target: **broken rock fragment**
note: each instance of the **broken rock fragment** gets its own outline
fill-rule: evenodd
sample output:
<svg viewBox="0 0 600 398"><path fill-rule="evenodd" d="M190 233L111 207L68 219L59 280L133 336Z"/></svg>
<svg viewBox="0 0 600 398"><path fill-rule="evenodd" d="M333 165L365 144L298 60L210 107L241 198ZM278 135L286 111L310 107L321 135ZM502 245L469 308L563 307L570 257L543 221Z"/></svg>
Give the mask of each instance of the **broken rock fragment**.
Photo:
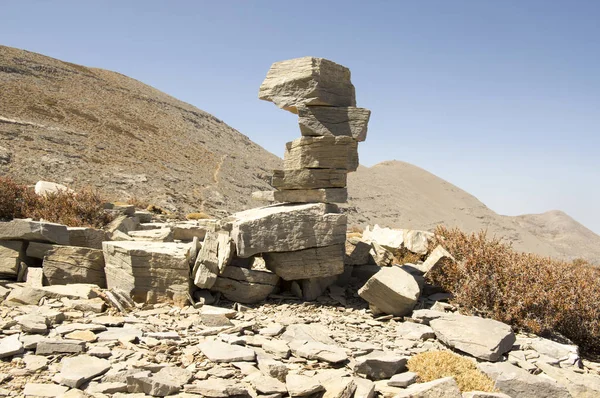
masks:
<svg viewBox="0 0 600 398"><path fill-rule="evenodd" d="M371 113L368 109L352 107L306 106L298 108L299 122L300 129L303 136L348 136L359 142L365 141L367 133L367 127Z"/></svg>
<svg viewBox="0 0 600 398"><path fill-rule="evenodd" d="M285 280L295 280L324 277L338 275L344 272L343 251L343 244L330 246L313 248L289 252L277 252L265 253L263 256L265 260L267 267Z"/></svg>
<svg viewBox="0 0 600 398"><path fill-rule="evenodd" d="M416 278L396 265L391 267L384 267L366 282L366 283L358 292L361 297L384 313L400 316L409 314L415 306L420 295L420 288Z"/></svg>
<svg viewBox="0 0 600 398"><path fill-rule="evenodd" d="M233 266L227 266L216 280L211 290L220 292L229 300L242 303L249 304L263 301L274 290L277 285L279 278L276 274L268 270L256 270Z"/></svg>
<svg viewBox="0 0 600 398"><path fill-rule="evenodd" d="M49 285L65 285L75 283L80 283L93 284L103 288L106 288L105 265L104 256L102 250L71 246L55 246L45 254L43 265L43 273Z"/></svg>

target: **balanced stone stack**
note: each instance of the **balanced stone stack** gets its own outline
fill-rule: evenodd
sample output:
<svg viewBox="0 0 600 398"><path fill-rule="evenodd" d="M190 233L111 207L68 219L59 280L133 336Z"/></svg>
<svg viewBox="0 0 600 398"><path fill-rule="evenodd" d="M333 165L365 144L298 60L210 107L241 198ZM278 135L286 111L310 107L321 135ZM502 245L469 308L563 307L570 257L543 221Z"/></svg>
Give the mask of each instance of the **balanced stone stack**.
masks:
<svg viewBox="0 0 600 398"><path fill-rule="evenodd" d="M358 167L357 143L365 139L370 110L356 108L355 91L350 79L350 71L345 67L321 58L304 57L273 64L260 88L259 98L273 102L281 108L298 114L302 137L286 144L283 170L275 170L271 184L278 190L273 193L273 199L281 204L243 211L220 221L215 230L207 235L193 270L194 284L198 287L220 292L228 299L248 303L260 301L277 288L280 278L287 282L280 284L307 300L316 299L344 270L344 248L348 220L335 204L347 201L346 174Z"/></svg>
<svg viewBox="0 0 600 398"><path fill-rule="evenodd" d="M299 124L302 137L286 144L283 170L275 170L272 181L273 187L277 189L273 194L273 199L278 202L307 203L313 202L334 203L343 203L347 201L347 173L356 170L358 166L358 142L365 140L370 113L367 109L356 107L355 90L350 78L350 69L325 59L308 57L273 63L259 91L259 98L271 102L282 108L298 115Z"/></svg>

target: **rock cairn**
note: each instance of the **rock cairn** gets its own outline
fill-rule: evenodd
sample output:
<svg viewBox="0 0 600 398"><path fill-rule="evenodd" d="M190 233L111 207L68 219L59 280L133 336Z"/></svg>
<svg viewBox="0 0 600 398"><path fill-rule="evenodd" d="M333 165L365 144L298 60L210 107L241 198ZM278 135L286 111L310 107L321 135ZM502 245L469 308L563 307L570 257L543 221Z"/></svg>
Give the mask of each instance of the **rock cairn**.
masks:
<svg viewBox="0 0 600 398"><path fill-rule="evenodd" d="M303 299L311 300L316 298L344 272L344 246L348 221L335 204L347 201L346 175L358 167L358 142L365 140L370 111L366 109L356 108L355 91L350 79L349 69L326 59L305 57L274 63L259 90L259 98L272 102L281 108L298 114L302 137L286 144L283 170L275 170L272 181L274 189L273 199L281 204L241 212L219 222L214 231L208 234L194 268L194 283L197 287L220 292L228 299L245 303L263 301L277 286L280 278L289 283L281 284Z"/></svg>

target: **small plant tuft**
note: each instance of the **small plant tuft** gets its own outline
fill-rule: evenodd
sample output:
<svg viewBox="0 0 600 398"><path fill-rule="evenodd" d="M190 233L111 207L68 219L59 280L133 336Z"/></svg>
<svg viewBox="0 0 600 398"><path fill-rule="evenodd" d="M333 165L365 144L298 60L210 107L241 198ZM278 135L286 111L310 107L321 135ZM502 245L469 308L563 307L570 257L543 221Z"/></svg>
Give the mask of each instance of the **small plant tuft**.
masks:
<svg viewBox="0 0 600 398"><path fill-rule="evenodd" d="M407 365L408 369L418 375L418 381L422 383L446 377L454 377L461 392L474 391L495 392L494 383L490 378L478 370L474 362L457 354L446 351L429 351L412 356L408 361Z"/></svg>
<svg viewBox="0 0 600 398"><path fill-rule="evenodd" d="M205 213L203 212L193 212L195 213L190 213L186 215L186 219L191 220L210 219L211 217Z"/></svg>

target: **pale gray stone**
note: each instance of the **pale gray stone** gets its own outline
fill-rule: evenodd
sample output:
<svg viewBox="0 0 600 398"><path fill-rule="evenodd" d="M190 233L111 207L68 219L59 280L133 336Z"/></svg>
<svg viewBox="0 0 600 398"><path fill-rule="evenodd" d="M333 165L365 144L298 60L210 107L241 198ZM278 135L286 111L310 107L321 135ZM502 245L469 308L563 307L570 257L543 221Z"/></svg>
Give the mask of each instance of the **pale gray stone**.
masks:
<svg viewBox="0 0 600 398"><path fill-rule="evenodd" d="M44 242L54 243L62 245L69 245L69 235L66 226L59 224L40 221L33 221L29 219L15 219L7 222L0 222L0 240L22 240Z"/></svg>
<svg viewBox="0 0 600 398"><path fill-rule="evenodd" d="M5 358L20 354L22 353L24 349L22 343L19 339L19 334L14 334L4 338L0 339L0 358Z"/></svg>
<svg viewBox="0 0 600 398"><path fill-rule="evenodd" d="M422 324L429 325L431 321L437 319L442 318L445 314L445 312L435 310L427 309L414 310L411 316L414 322L420 323Z"/></svg>
<svg viewBox="0 0 600 398"><path fill-rule="evenodd" d="M252 384L256 391L262 394L286 394L287 390L286 385L277 379L272 377L263 375L259 373L254 377L252 379Z"/></svg>
<svg viewBox="0 0 600 398"><path fill-rule="evenodd" d="M24 396L33 397L57 397L61 396L69 390L69 387L67 387L55 384L43 383L33 383L29 382L25 384L22 392Z"/></svg>
<svg viewBox="0 0 600 398"><path fill-rule="evenodd" d="M100 324L92 323L81 323L76 322L72 323L66 323L56 327L55 330L57 334L62 335L74 332L75 331L88 331L97 332L106 331L107 329L106 327Z"/></svg>
<svg viewBox="0 0 600 398"><path fill-rule="evenodd" d="M14 318L20 327L23 332L34 334L46 334L48 331L48 324L47 319L43 316L35 314L26 314Z"/></svg>
<svg viewBox="0 0 600 398"><path fill-rule="evenodd" d="M351 82L351 74L349 69L326 59L311 57L303 57L274 63L269 70L265 79L259 88L259 99L272 102L280 108L298 114L298 107L303 105L312 106L319 106L352 107L356 105L355 90Z"/></svg>
<svg viewBox="0 0 600 398"><path fill-rule="evenodd" d="M328 287L329 287L335 283L337 279L337 276L328 276L326 277L322 277L305 279L301 281L302 299L308 301L312 301L317 300L317 298L324 294Z"/></svg>
<svg viewBox="0 0 600 398"><path fill-rule="evenodd" d="M72 246L84 247L96 249L102 249L102 242L108 239L106 232L102 230L93 228L85 227L67 227L69 235L69 245Z"/></svg>
<svg viewBox="0 0 600 398"><path fill-rule="evenodd" d="M343 251L344 249L342 244L337 245L313 248L289 252L272 252L263 254L267 267L285 280L295 280L324 277L338 275L344 272Z"/></svg>
<svg viewBox="0 0 600 398"><path fill-rule="evenodd" d="M263 350L276 356L279 358L287 359L290 355L290 350L288 344L284 341L278 339L266 340L262 346Z"/></svg>
<svg viewBox="0 0 600 398"><path fill-rule="evenodd" d="M43 268L28 267L27 272L25 278L26 285L30 287L39 288L43 287L44 276L43 273Z"/></svg>
<svg viewBox="0 0 600 398"><path fill-rule="evenodd" d="M406 366L408 359L407 357L389 352L378 351L374 351L369 354L355 358L354 371L358 374L366 376L368 379L375 380L390 379L393 375L406 370Z"/></svg>
<svg viewBox="0 0 600 398"><path fill-rule="evenodd" d="M237 249L238 257L249 257L258 253L281 252L287 252L316 247L330 246L344 243L347 226L347 216L339 213L336 205L317 203L310 204L291 204L277 205L254 209L235 214L225 221L232 226L231 236Z"/></svg>
<svg viewBox="0 0 600 398"><path fill-rule="evenodd" d="M328 345L335 345L335 341L330 337L332 333L326 326L319 324L294 324L287 326L286 331L281 335L281 339L288 342L288 343L294 340L300 340L318 342Z"/></svg>
<svg viewBox="0 0 600 398"><path fill-rule="evenodd" d="M270 293L274 290L277 285L279 278L276 274L268 270L254 270L234 266L230 266L225 268L212 287L212 290L220 292L229 300L246 304L256 303L265 300Z"/></svg>
<svg viewBox="0 0 600 398"><path fill-rule="evenodd" d="M330 188L345 188L347 184L347 170L339 169L293 169L291 170L274 170L271 183L272 186L280 190L292 190L296 189L300 190Z"/></svg>
<svg viewBox="0 0 600 398"><path fill-rule="evenodd" d="M66 246L57 246L47 252L44 258L43 267L43 273L49 285L65 285L75 283L83 283L94 284L102 288L106 288L106 279L104 270L105 264L103 252L100 250L82 247Z"/></svg>
<svg viewBox="0 0 600 398"><path fill-rule="evenodd" d="M48 360L46 357L37 355L26 355L23 359L24 363L25 361L26 369L35 372L42 370L46 368L48 364Z"/></svg>
<svg viewBox="0 0 600 398"><path fill-rule="evenodd" d="M579 373L572 370L558 367L542 362L537 362L536 365L542 371L568 390L571 395L575 398L585 398L600 397L600 375L591 373Z"/></svg>
<svg viewBox="0 0 600 398"><path fill-rule="evenodd" d="M204 397L211 398L245 397L249 395L248 389L242 384L235 380L219 379L210 379L206 380L197 381L193 384L189 384L184 387L184 392L192 394L199 394Z"/></svg>
<svg viewBox="0 0 600 398"><path fill-rule="evenodd" d="M430 232L426 231L410 230L406 230L404 234L404 247L410 252L423 255L427 253L429 245L429 240L433 238L434 234Z"/></svg>
<svg viewBox="0 0 600 398"><path fill-rule="evenodd" d="M129 217L126 215L120 215L113 220L106 228L107 233L111 236L114 232L118 231L126 235L129 233L127 232L138 230L140 225L139 219L133 217Z"/></svg>
<svg viewBox="0 0 600 398"><path fill-rule="evenodd" d="M579 358L579 350L577 346L572 344L563 344L547 339L540 337L531 340L530 344L532 349L533 349L539 353L550 357L560 361L571 360L573 361Z"/></svg>
<svg viewBox="0 0 600 398"><path fill-rule="evenodd" d="M165 367L151 376L148 372L141 372L127 377L127 386L129 392L143 392L146 394L154 396L167 396L178 392L192 377L192 373L188 370L176 367Z"/></svg>
<svg viewBox="0 0 600 398"><path fill-rule="evenodd" d="M36 355L44 355L67 354L78 354L84 351L86 346L86 342L82 341L70 340L66 340L44 339L46 340L39 341L36 346Z"/></svg>
<svg viewBox="0 0 600 398"><path fill-rule="evenodd" d="M366 282L366 283L358 292L361 297L385 313L397 316L403 316L409 314L415 306L420 295L420 287L414 276L396 266L384 267Z"/></svg>
<svg viewBox="0 0 600 398"><path fill-rule="evenodd" d="M25 251L24 250L24 241L8 241L0 240L0 278L10 278L12 279L17 277L20 265L24 258Z"/></svg>
<svg viewBox="0 0 600 398"><path fill-rule="evenodd" d="M365 265L369 263L370 256L371 244L362 241L360 238L353 237L347 239L345 245L345 250L344 263L347 265Z"/></svg>
<svg viewBox="0 0 600 398"><path fill-rule="evenodd" d="M413 340L424 340L431 339L435 338L435 333L433 329L429 326L412 322L404 322L396 326L396 332L399 337L404 339Z"/></svg>
<svg viewBox="0 0 600 398"><path fill-rule="evenodd" d="M196 236L200 241L204 240L207 233L210 232L214 232L217 220L213 219L204 219L200 220L196 220L180 221L168 224L173 232L173 238L185 242L191 242Z"/></svg>
<svg viewBox="0 0 600 398"><path fill-rule="evenodd" d="M387 249L392 250L398 250L404 248L404 238L405 230L400 229L382 228L377 224L372 227L368 225L362 233L362 240L368 243L375 242Z"/></svg>
<svg viewBox="0 0 600 398"><path fill-rule="evenodd" d="M107 341L116 341L118 340L123 341L135 341L143 336L143 332L136 328L128 328L110 327L112 328L107 328L107 330L98 334L98 342Z"/></svg>
<svg viewBox="0 0 600 398"><path fill-rule="evenodd" d="M254 361L256 357L256 354L254 350L245 347L232 345L217 341L207 341L199 345L199 348L206 357L213 362L231 362Z"/></svg>
<svg viewBox="0 0 600 398"><path fill-rule="evenodd" d="M319 342L315 342L300 340L294 340L289 343L289 346L293 354L300 357L308 359L314 359L324 361L330 363L338 363L346 361L348 358L346 352L343 348L333 345L324 344Z"/></svg>
<svg viewBox="0 0 600 398"><path fill-rule="evenodd" d="M377 265L381 267L386 267L392 265L394 258L393 253L384 247L375 242L371 242L371 249L369 253L370 255L370 262Z"/></svg>
<svg viewBox="0 0 600 398"><path fill-rule="evenodd" d="M120 289L125 292L136 301L150 303L166 301L182 306L186 303L189 292L189 264L190 248L188 244L155 242L104 242L103 247L106 264L105 269L108 289Z"/></svg>
<svg viewBox="0 0 600 398"><path fill-rule="evenodd" d="M119 382L106 382L104 383L91 383L87 389L86 387L86 392L92 394L104 394L127 393L127 383Z"/></svg>
<svg viewBox="0 0 600 398"><path fill-rule="evenodd" d="M493 380L497 389L513 398L537 398L541 397L562 398L572 398L567 389L556 382L546 377L533 375L526 371L507 362L502 362L492 363L484 362L478 364L478 368Z"/></svg>
<svg viewBox="0 0 600 398"><path fill-rule="evenodd" d="M272 194L272 201L288 203L346 203L348 198L348 193L346 188L323 188L321 189L305 189L283 190L269 192Z"/></svg>
<svg viewBox="0 0 600 398"><path fill-rule="evenodd" d="M287 389L290 397L302 397L307 396L323 391L325 389L319 381L312 377L296 374L288 374L285 379Z"/></svg>
<svg viewBox="0 0 600 398"><path fill-rule="evenodd" d="M309 106L298 107L298 119L300 130L303 136L346 136L351 137L357 141L365 141L367 134L367 129L371 111L363 108L349 107Z"/></svg>
<svg viewBox="0 0 600 398"><path fill-rule="evenodd" d="M397 398L462 398L461 392L454 377L447 377L439 379L430 382L424 383L413 384L404 390L401 390L397 396Z"/></svg>
<svg viewBox="0 0 600 398"><path fill-rule="evenodd" d="M61 370L57 379L60 384L73 388L77 388L86 382L97 376L104 374L109 370L111 366L108 360L85 355L81 355L76 357L64 358L61 362Z"/></svg>
<svg viewBox="0 0 600 398"><path fill-rule="evenodd" d="M286 149L284 153L284 170L295 169L344 169L350 172L356 170L359 164L358 153L358 142L351 137L344 137L325 136L321 137L302 137L286 144Z"/></svg>
<svg viewBox="0 0 600 398"><path fill-rule="evenodd" d="M430 272L440 266L445 260L454 261L454 258L439 244L429 255L425 261L421 264L413 265L425 274Z"/></svg>
<svg viewBox="0 0 600 398"><path fill-rule="evenodd" d="M412 384L416 382L418 375L413 372L404 372L402 373L393 375L388 382L388 385L395 387L400 387L405 388Z"/></svg>
<svg viewBox="0 0 600 398"><path fill-rule="evenodd" d="M495 393L490 392L474 391L471 391L467 392L463 392L462 394L462 398L513 398L506 394L497 392Z"/></svg>
<svg viewBox="0 0 600 398"><path fill-rule="evenodd" d="M223 272L231 261L235 252L235 250L232 239L227 231L217 231L207 233L199 254L196 259L193 271L194 279L194 284L198 287L204 289L211 289L216 282L217 276Z"/></svg>
<svg viewBox="0 0 600 398"><path fill-rule="evenodd" d="M29 242L27 246L26 255L28 257L42 260L48 251L59 246L50 243L36 242Z"/></svg>
<svg viewBox="0 0 600 398"><path fill-rule="evenodd" d="M173 231L169 228L158 229L137 231L131 231L127 234L136 241L141 241L164 242L174 242Z"/></svg>
<svg viewBox="0 0 600 398"><path fill-rule="evenodd" d="M375 384L370 380L359 377L355 377L354 379L356 386L355 395L354 393L354 398L373 398L375 395Z"/></svg>
<svg viewBox="0 0 600 398"><path fill-rule="evenodd" d="M430 321L430 325L434 331L438 340L449 346L481 359L489 361L498 361L504 353L509 352L517 339L510 326L495 320L457 314L447 314L440 318Z"/></svg>

